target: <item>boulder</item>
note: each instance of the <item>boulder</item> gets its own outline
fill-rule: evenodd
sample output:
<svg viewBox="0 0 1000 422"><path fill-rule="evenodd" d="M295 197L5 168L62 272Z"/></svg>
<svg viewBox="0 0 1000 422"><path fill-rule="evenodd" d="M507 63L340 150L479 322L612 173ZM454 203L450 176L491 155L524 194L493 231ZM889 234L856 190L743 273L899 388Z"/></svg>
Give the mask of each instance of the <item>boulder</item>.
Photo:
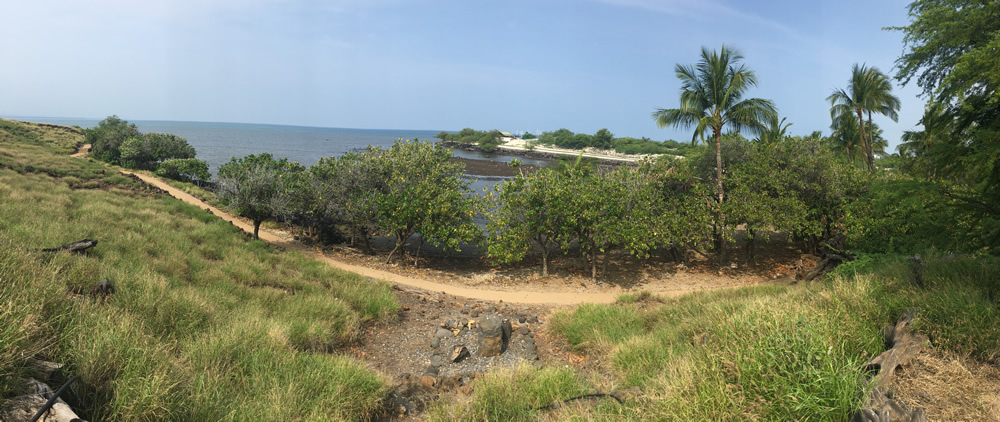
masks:
<svg viewBox="0 0 1000 422"><path fill-rule="evenodd" d="M486 314L479 322L480 335L477 353L478 356L485 357L490 357L499 356L503 351L504 342L503 335L503 321L497 314Z"/></svg>

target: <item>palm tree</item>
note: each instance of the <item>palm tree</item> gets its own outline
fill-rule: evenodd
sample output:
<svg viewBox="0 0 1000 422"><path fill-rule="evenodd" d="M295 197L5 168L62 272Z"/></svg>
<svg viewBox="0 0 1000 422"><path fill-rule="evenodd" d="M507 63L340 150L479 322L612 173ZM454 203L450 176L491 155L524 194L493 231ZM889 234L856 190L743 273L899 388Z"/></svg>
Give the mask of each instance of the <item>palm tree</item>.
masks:
<svg viewBox="0 0 1000 422"><path fill-rule="evenodd" d="M859 129L858 122L854 117L849 114L843 114L834 120L830 127L833 131L830 140L832 149L836 151L843 151L852 165L855 163L855 151L858 146L859 136Z"/></svg>
<svg viewBox="0 0 1000 422"><path fill-rule="evenodd" d="M717 224L722 227L724 220L720 206L724 200L721 142L724 127L728 126L737 132L743 130L757 135L767 129L767 124L776 114L776 108L771 100L756 98L743 98L746 91L757 84L757 75L740 63L744 58L739 52L723 45L718 53L702 47L701 60L694 66L675 65L675 73L681 84L679 107L672 109L659 109L652 114L659 127L695 127L692 143L711 128L716 158L716 193L719 206L717 213ZM716 241L724 260L724 252L721 236L717 234Z"/></svg>
<svg viewBox="0 0 1000 422"><path fill-rule="evenodd" d="M787 136L787 130L793 123L785 123L787 118L783 117L779 122L777 114L775 114L769 118L768 125L760 134L756 141L767 144L779 142Z"/></svg>
<svg viewBox="0 0 1000 422"><path fill-rule="evenodd" d="M864 116L867 112L870 124L873 112L887 116L894 121L898 120L897 112L900 107L900 100L895 96L891 94L892 85L887 76L877 68L855 64L852 68L852 75L847 90L837 88L827 99L831 104L831 118L836 121L839 117L845 114L853 114L857 116L859 129L859 144L865 157L865 163L869 170L874 170L874 152L870 140L866 135Z"/></svg>

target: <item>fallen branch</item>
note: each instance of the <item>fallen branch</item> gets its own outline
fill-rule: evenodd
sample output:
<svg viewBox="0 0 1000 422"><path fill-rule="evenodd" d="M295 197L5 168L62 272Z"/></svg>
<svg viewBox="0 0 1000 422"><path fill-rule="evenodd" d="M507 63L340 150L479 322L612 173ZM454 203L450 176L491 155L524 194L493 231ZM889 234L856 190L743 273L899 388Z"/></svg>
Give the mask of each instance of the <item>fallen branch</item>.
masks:
<svg viewBox="0 0 1000 422"><path fill-rule="evenodd" d="M51 248L45 248L40 250L43 252L57 252L63 250L67 250L73 252L77 252L85 250L95 246L98 244L98 240L85 239L62 245L57 247Z"/></svg>
<svg viewBox="0 0 1000 422"><path fill-rule="evenodd" d="M861 409L852 417L852 422L927 422L927 416L924 408L909 409L889 397L887 390L897 369L906 364L921 351L923 347L929 340L926 336L912 333L909 328L914 316L913 312L907 312L902 315L894 326L890 326L885 328L887 350L867 363L865 367L865 372L871 374L866 384L866 390L870 391Z"/></svg>

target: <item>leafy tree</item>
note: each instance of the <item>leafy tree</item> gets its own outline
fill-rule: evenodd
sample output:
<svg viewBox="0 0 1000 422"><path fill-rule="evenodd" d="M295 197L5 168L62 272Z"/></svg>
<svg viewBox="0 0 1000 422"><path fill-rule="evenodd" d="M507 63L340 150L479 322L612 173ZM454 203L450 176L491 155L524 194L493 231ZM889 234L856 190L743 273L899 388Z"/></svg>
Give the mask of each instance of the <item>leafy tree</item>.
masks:
<svg viewBox="0 0 1000 422"><path fill-rule="evenodd" d="M125 167L146 170L155 170L160 162L171 159L181 159L194 158L196 154L195 149L187 143L185 139L171 134L149 133L138 137L132 137L124 141L120 147L120 164Z"/></svg>
<svg viewBox="0 0 1000 422"><path fill-rule="evenodd" d="M681 81L681 91L679 107L674 109L660 109L652 114L659 127L695 127L692 143L710 129L715 146L717 218L719 226L724 225L725 217L722 206L725 199L723 182L722 139L723 127L730 127L738 132L744 130L755 135L765 130L767 122L777 113L773 101L757 98L743 98L747 90L757 84L757 75L740 63L744 59L738 52L723 45L719 52L709 52L707 48L702 49L701 59L696 66L676 65L675 74ZM725 260L724 239L717 235L716 245Z"/></svg>
<svg viewBox="0 0 1000 422"><path fill-rule="evenodd" d="M387 262L405 246L411 236L417 233L421 234L420 242L427 241L446 249L458 250L461 244L477 240L480 233L473 222L473 217L477 209L476 199L469 194L467 184L461 177L462 164L450 161L451 151L438 145L425 142L412 142L408 140L395 142L392 147L372 155L378 168L387 169L384 190L376 199L378 214L378 226L383 232L395 235L396 245L387 258Z"/></svg>
<svg viewBox="0 0 1000 422"><path fill-rule="evenodd" d="M590 146L597 148L604 149L609 149L613 147L614 136L607 128L602 128L595 133L591 138Z"/></svg>
<svg viewBox="0 0 1000 422"><path fill-rule="evenodd" d="M140 137L141 135L136 126L122 119L115 115L112 115L99 122L98 126L87 130L85 135L86 143L91 144L91 154L100 160L114 164L120 164L120 147L127 139Z"/></svg>
<svg viewBox="0 0 1000 422"><path fill-rule="evenodd" d="M489 234L488 253L491 260L496 263L503 264L520 261L535 245L541 252L542 276L549 276L549 256L562 242L563 232L554 192L558 188L559 174L550 169L544 168L527 174L520 172L514 179L495 186L494 191L488 193L486 197L489 205L487 230Z"/></svg>
<svg viewBox="0 0 1000 422"><path fill-rule="evenodd" d="M1000 247L1000 194L1000 81L1000 3L993 1L947 0L917 0L909 5L910 22L907 26L890 28L904 32L905 53L896 61L897 71L895 78L905 85L915 78L929 100L928 106L942 108L940 119L933 124L949 135L935 138L941 141L930 144L920 159L925 169L920 173L933 175L939 182L940 192L953 205L952 210L962 218L977 221L980 226L976 243L991 247L994 254Z"/></svg>
<svg viewBox="0 0 1000 422"><path fill-rule="evenodd" d="M521 138L526 140L531 139L535 139L536 137L535 135L530 132L525 132L521 137Z"/></svg>
<svg viewBox="0 0 1000 422"><path fill-rule="evenodd" d="M377 159L382 150L370 147L364 151L348 153L336 158L331 157L318 160L318 164L310 168L310 176L313 183L320 214L327 224L346 223L350 228L351 245L359 243L366 252L373 252L370 242L371 234L377 231L379 197L386 189L389 168Z"/></svg>
<svg viewBox="0 0 1000 422"><path fill-rule="evenodd" d="M866 135L865 112L868 116L868 124L872 125L871 116L873 112L888 116L894 121L898 120L897 112L900 107L900 102L898 98L891 94L892 86L887 77L878 68L855 64L852 68L852 73L847 90L837 88L827 99L831 104L831 117L835 122L844 114L855 114L858 120L859 134L859 144L864 155L866 165L869 170L874 171L874 158L875 154L872 137Z"/></svg>
<svg viewBox="0 0 1000 422"><path fill-rule="evenodd" d="M221 202L239 215L252 220L254 227L254 238L259 238L259 227L263 221L287 216L292 212L293 188L299 174L304 171L304 167L284 158L276 160L269 152L257 155L249 155L240 159L235 158L220 167L218 172L217 193Z"/></svg>
<svg viewBox="0 0 1000 422"><path fill-rule="evenodd" d="M212 177L208 170L208 166L206 162L195 158L175 158L166 160L159 164L155 172L156 175L182 181L207 181Z"/></svg>

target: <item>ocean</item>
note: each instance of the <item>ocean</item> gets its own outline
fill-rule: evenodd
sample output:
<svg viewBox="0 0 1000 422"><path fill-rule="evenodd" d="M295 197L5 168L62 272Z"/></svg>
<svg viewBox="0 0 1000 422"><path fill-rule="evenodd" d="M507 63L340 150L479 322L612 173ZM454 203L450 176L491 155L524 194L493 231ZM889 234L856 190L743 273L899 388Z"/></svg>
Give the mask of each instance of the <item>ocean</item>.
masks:
<svg viewBox="0 0 1000 422"><path fill-rule="evenodd" d="M342 155L350 151L373 146L387 148L399 139L417 139L435 142L439 130L405 130L332 128L240 123L129 120L143 133L169 133L184 138L196 149L198 158L207 162L212 173L232 158L268 152L279 158L284 158L309 166L316 164L320 158ZM96 126L100 120L88 119L33 117L6 117L12 119L87 128ZM463 158L507 162L514 158L521 159L525 164L545 165L547 161L526 159L507 155L455 150L452 155Z"/></svg>

